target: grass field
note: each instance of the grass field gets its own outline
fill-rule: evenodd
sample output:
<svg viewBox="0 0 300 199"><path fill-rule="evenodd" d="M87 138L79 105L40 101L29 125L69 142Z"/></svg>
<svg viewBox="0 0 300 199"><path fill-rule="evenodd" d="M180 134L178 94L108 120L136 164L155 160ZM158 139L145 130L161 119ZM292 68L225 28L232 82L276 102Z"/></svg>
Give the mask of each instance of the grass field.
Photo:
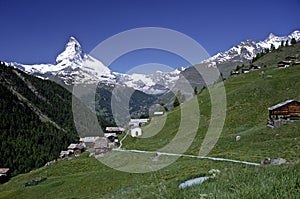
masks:
<svg viewBox="0 0 300 199"><path fill-rule="evenodd" d="M128 173L110 168L94 158L89 158L87 152L80 157L72 160L63 160L47 167L14 177L7 183L0 186L0 198L148 198L280 198L300 198L300 120L274 129L266 129L266 120L268 116L267 108L280 102L290 99L300 100L300 67L294 67L283 69L269 67L264 69L266 74L263 78L258 75L260 71L256 71L226 80L225 85L227 97L227 110L225 124L221 136L209 156L257 162L267 157L274 158L285 158L289 163L282 165L253 166L234 163L182 157L171 164L159 170L146 173ZM144 150L159 151L175 137L180 123L181 110L177 108L169 112L163 117L154 119L149 125L144 127L145 135L141 138L132 138L128 136L123 143L123 148ZM210 101L208 91L204 90L197 98L200 109L200 116L199 127L191 145L185 153L189 154L198 155L200 147L207 130L210 119ZM178 185L186 180L207 175L210 169L218 169L222 172L217 178L208 180L201 185L196 185L182 190L178 189ZM120 168L127 164L136 165L139 161L129 156L112 163ZM47 177L47 180L33 187L23 187L25 183L38 177ZM160 156L156 164L160 164L169 159L165 156ZM118 152L104 155L103 160L108 160ZM158 127L163 127L157 134L153 133ZM236 143L235 139L238 134L242 139ZM151 162L151 154L146 159Z"/></svg>

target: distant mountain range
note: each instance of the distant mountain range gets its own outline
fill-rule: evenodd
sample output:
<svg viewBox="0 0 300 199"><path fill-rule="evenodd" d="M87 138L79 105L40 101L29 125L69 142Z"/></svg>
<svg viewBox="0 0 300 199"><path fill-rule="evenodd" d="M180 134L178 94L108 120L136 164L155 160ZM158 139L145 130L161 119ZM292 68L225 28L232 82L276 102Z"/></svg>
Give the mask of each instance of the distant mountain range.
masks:
<svg viewBox="0 0 300 199"><path fill-rule="evenodd" d="M251 40L243 41L239 44L235 46L224 52L216 54L216 55L211 57L208 59L203 61L203 63L208 63L212 66L216 66L223 63L229 62L233 63L238 62L246 62L251 60L256 54L261 52L266 49L270 49L272 44L277 48L280 46L282 41L286 42L286 40L290 42L292 38L295 38L297 42L298 41L300 40L300 31L296 30L289 35L287 36L276 36L272 33L269 34L268 38L262 41L256 42Z"/></svg>
<svg viewBox="0 0 300 199"><path fill-rule="evenodd" d="M23 71L41 78L50 79L58 78L64 82L64 84L69 85L83 83L89 84L99 82L106 85L121 85L125 87L130 87L136 90L139 90L148 94L162 94L168 92L180 78L180 74L191 81L193 86L203 87L203 80L199 80L199 76L195 76L194 73L193 67L177 69L171 72L162 72L158 71L150 75L140 74L125 74L117 73L112 71L100 61L88 54L84 53L79 42L74 37L70 37L63 52L58 55L54 64L42 64L26 65L13 62L7 64ZM201 67L201 65L207 65L210 67L218 67L223 76L227 77L234 68L239 64L243 64L249 62L257 53L262 52L265 48L270 48L272 43L276 48L280 46L282 41L289 41L293 38L300 41L300 31L296 30L287 36L276 36L271 33L265 40L257 42L249 40L244 41L224 52L219 53L215 55L195 66L196 67Z"/></svg>

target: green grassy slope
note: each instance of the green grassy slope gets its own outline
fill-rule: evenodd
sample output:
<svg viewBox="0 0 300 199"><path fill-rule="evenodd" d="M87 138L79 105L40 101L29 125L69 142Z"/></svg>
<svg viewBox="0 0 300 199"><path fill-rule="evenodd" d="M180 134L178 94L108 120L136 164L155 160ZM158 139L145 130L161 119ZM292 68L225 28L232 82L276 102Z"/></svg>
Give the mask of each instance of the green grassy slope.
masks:
<svg viewBox="0 0 300 199"><path fill-rule="evenodd" d="M200 198L200 194L208 194L208 198L298 198L300 193L300 162L300 120L274 129L266 129L266 121L268 114L267 108L282 101L289 99L295 99L300 100L300 82L299 77L300 67L293 67L279 70L275 68L269 67L265 69L266 77L259 77L260 70L229 79L225 83L227 98L227 111L225 124L221 136L213 150L208 154L209 156L235 159L258 162L266 157L276 158L281 157L287 159L289 164L277 166L248 166L242 164L190 158L180 158L174 163L158 171L142 174L128 173L115 170L106 166L93 158L88 158L86 154L74 160L64 160L48 167L39 169L29 173L16 176L7 183L0 186L0 198ZM164 118L157 118L144 129L145 133L144 138L133 138L127 137L124 142L124 148L128 149L159 150L168 143L176 134L180 120L180 109L177 108L165 115L166 123L160 132L153 136L146 138L151 129L157 127ZM201 118L196 136L186 153L197 155L209 124L210 118L210 100L208 91L204 90L197 98L200 103ZM216 178L183 190L178 189L178 185L183 181L193 178L208 175L209 169L219 169L222 173ZM47 177L47 180L34 187L24 187L24 183L38 177ZM236 135L240 135L241 139L238 143L234 140ZM166 156L161 156L157 162L163 161ZM134 165L134 160L129 159L130 163ZM107 154L104 158L109 158L111 154ZM120 164L127 161L120 159Z"/></svg>
<svg viewBox="0 0 300 199"><path fill-rule="evenodd" d="M266 123L268 116L268 112L267 108L280 102L290 99L300 99L300 78L299 80L300 67L293 67L284 69L271 68L265 69L266 77L259 77L260 71L256 71L233 78L226 81L225 85L227 101L227 111L225 124L220 138L214 149L208 154L213 156L253 161L257 162L268 156L282 156L290 160L296 160L300 158L300 143L299 136L300 124L297 122L274 129L266 129ZM127 149L134 149L149 150L153 151L158 150L170 141L174 137L177 132L180 121L180 110L176 109L168 113L166 125L159 133L149 138L140 139L134 138L128 138L123 142ZM200 105L201 116L199 129L196 137L187 153L197 155L204 137L206 133L210 119L210 104L209 95L206 90L198 98ZM148 126L144 127L145 135L150 128L157 125L155 121L163 118L156 118L153 123ZM235 138L238 134L242 137L240 142L235 142Z"/></svg>
<svg viewBox="0 0 300 199"><path fill-rule="evenodd" d="M5 184L0 186L0 198L200 198L200 194L209 194L211 198L295 198L299 192L299 173L300 165L298 164L275 166L255 167L232 163L185 158L181 158L175 163L161 170L149 173L141 174L134 174L117 171L106 166L93 158L88 158L86 153L86 155L71 161L65 160L57 163L47 168L42 168L27 174L23 174L13 178L12 180ZM208 171L213 168L221 170L221 174L216 178L208 181L201 185L197 185L183 190L178 189L178 185L184 181L193 178L208 175ZM47 177L47 180L33 187L24 187L24 183L32 180L38 177Z"/></svg>

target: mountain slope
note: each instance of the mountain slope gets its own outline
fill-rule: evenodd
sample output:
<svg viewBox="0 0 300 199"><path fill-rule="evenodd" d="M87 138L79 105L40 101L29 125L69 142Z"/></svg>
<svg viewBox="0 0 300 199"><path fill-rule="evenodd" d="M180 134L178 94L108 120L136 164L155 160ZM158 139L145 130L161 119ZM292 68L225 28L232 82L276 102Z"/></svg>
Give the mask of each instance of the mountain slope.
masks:
<svg viewBox="0 0 300 199"><path fill-rule="evenodd" d="M273 44L275 48L279 48L281 46L281 42L284 42L284 46L287 40L290 44L292 38L296 39L296 41L300 41L300 31L296 30L287 36L276 36L270 32L269 36L265 40L257 42L251 40L243 41L239 44L235 46L224 52L218 53L217 55L213 56L208 59L203 61L202 63L205 63L212 67L218 67L223 76L227 78L230 74L230 73L237 65L248 64L256 54L262 52L266 49L270 49ZM200 65L201 67L201 62Z"/></svg>
<svg viewBox="0 0 300 199"><path fill-rule="evenodd" d="M278 70L272 66L265 69L265 74L273 77L259 77L260 70L226 80L225 84L227 95L227 114L224 129L214 149L210 152L209 156L251 161L258 163L267 157L274 159L279 157L287 159L289 163L284 165L254 166L225 162L182 157L172 164L158 171L141 174L121 172L107 166L86 154L77 159L61 161L46 168L42 168L26 174L15 177L9 182L0 187L0 198L26 198L30 197L41 198L155 198L193 198L203 193L213 198L297 198L299 194L300 145L299 140L300 120L274 129L266 129L266 120L268 116L267 108L287 99L300 99L299 90L300 82L299 78L300 66ZM147 138L147 128L157 124L154 119L149 125L144 127L144 137L132 139L128 136L123 143L123 148L157 150L171 141L177 132L180 122L181 106L163 116L167 118L164 128L157 134ZM200 125L196 136L187 153L197 155L210 121L211 104L209 94L206 89L196 98L200 103L199 107L201 111ZM182 190L178 189L179 184L187 180L208 175L209 169L217 169L221 171L220 175L201 184ZM39 177L47 177L46 181L34 187L26 188L24 183ZM135 163L135 158L128 152L125 159L120 159L117 163L121 166ZM156 160L156 164L163 164L168 157L162 155ZM234 141L237 135L242 136L240 141ZM152 160L154 156L150 154L146 160ZM158 117L156 121L161 121L163 117ZM110 153L101 158L110 157ZM273 56L272 53L265 56Z"/></svg>
<svg viewBox="0 0 300 199"><path fill-rule="evenodd" d="M261 52L265 50L266 48L270 49L272 44L276 49L280 46L282 41L283 41L285 45L286 41L289 41L289 45L292 38L296 39L296 41L300 41L300 31L296 30L289 35L287 36L275 36L274 34L270 33L268 37L265 40L257 42L249 40L245 41L243 41L239 44L231 48L227 51L218 54L213 56L208 59L203 61L203 63L210 63L211 66L216 66L217 64L221 64L225 62L230 62L233 64L236 62L243 62L250 61L256 54Z"/></svg>
<svg viewBox="0 0 300 199"><path fill-rule="evenodd" d="M205 67L213 67L218 68L221 74L222 78L228 78L233 70L235 69L237 65L248 65L257 54L258 53L263 52L266 48L270 49L272 44L276 49L274 52L280 51L281 41L285 46L287 40L290 46L291 39L293 38L297 41L300 41L300 31L296 30L287 36L275 36L274 34L270 33L269 37L262 41L257 42L249 40L243 41L239 44L235 46L224 52L218 53L217 55L213 56L206 60L205 60L199 64L189 67L182 72L181 75L188 79L192 86L192 87L196 87L200 90L202 87L207 86L202 77L196 70ZM262 66L262 60L261 61L254 63ZM279 61L284 60L283 54ZM294 57L298 53L293 53L291 52ZM274 62L271 63L274 65ZM264 64L268 64L267 62Z"/></svg>
<svg viewBox="0 0 300 199"><path fill-rule="evenodd" d="M227 106L226 120L222 135L214 149L209 155L226 158L245 159L256 162L272 154L294 161L300 159L299 153L295 154L296 151L300 153L299 137L300 121L275 129L266 129L266 123L268 116L268 112L267 108L280 102L290 99L300 100L300 95L299 91L300 83L299 75L300 71L300 67L296 66L284 69L278 69L276 63L287 56L294 56L300 52L300 42L297 42L295 45L284 47L269 53L257 60L257 63L262 62L269 65L267 67L247 74L243 74L237 77L229 78L225 83ZM150 138L137 139L128 138L123 142L127 149L136 149L154 151L159 149L171 141L177 132L180 123L181 109L176 109L169 113L164 128L158 133ZM200 124L197 135L188 151L189 154L198 154L203 139L209 124L211 111L210 96L206 88L198 97L199 107L201 113ZM233 142L238 134L245 139L237 144ZM145 134L147 138L147 131L154 127L150 125L144 128ZM265 78L259 75L260 71L265 71ZM275 134L281 134L280 138L276 137ZM270 144L274 147L269 148ZM154 121L154 126L157 125Z"/></svg>
<svg viewBox="0 0 300 199"><path fill-rule="evenodd" d="M73 122L73 117L71 109L71 94L59 85L49 81L45 81L35 77L30 76L16 69L5 66L1 61L0 68L0 110L1 114L0 121L1 130L0 137L1 143L0 151L1 155L0 160L1 167L9 167L12 171L14 175L20 173L29 171L33 168L39 167L43 165L47 162L56 158L60 151L66 147L69 143L74 141L77 136Z"/></svg>
<svg viewBox="0 0 300 199"><path fill-rule="evenodd" d="M263 56L253 63L253 65L257 65L262 67L266 65L267 66L277 66L277 63L281 61L284 61L286 57L291 56L298 57L299 60L300 50L300 42L295 43L297 44L281 47L280 47L277 49L271 52L270 52Z"/></svg>
<svg viewBox="0 0 300 199"><path fill-rule="evenodd" d="M9 65L17 68L25 72L42 78L51 79L61 79L66 85L83 84L95 84L99 83L107 85L122 85L142 91L149 94L160 94L165 92L172 87L174 83L178 78L180 70L176 70L170 73L160 72L159 71L154 74L147 75L143 74L132 74L132 75L113 72L100 61L89 55L84 53L79 42L73 37L70 38L66 45L64 50L57 56L55 64L43 64L27 65L15 63L8 63Z"/></svg>

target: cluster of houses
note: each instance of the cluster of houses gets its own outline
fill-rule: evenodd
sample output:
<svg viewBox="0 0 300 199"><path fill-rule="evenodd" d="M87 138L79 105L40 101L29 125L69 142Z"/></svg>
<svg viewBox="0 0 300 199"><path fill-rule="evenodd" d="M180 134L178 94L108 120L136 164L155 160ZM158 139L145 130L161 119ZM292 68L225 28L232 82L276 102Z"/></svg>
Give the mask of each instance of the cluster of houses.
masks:
<svg viewBox="0 0 300 199"><path fill-rule="evenodd" d="M76 157L80 155L85 149L85 145L83 143L77 144L72 143L72 144L69 145L66 151L62 151L60 152L60 156L58 156L62 159L66 157L70 157L68 156L74 155Z"/></svg>
<svg viewBox="0 0 300 199"><path fill-rule="evenodd" d="M261 67L256 65L251 65L251 67L249 68L242 68L241 71L237 70L231 72L231 75L238 75L242 73L243 74L250 73L248 72L254 71L260 69L261 69Z"/></svg>
<svg viewBox="0 0 300 199"><path fill-rule="evenodd" d="M285 60L278 62L277 65L279 68L286 68L288 67L300 65L300 61L296 58L298 57L293 56L289 56L285 58Z"/></svg>
<svg viewBox="0 0 300 199"><path fill-rule="evenodd" d="M300 61L298 60L296 56L289 56L284 59L284 60L277 63L278 68L285 68L293 66L298 66L300 65ZM231 74L231 75L236 76L236 75L248 73L256 70L261 69L261 67L256 65L251 65L250 68L243 68L239 70L232 71Z"/></svg>
<svg viewBox="0 0 300 199"><path fill-rule="evenodd" d="M149 121L149 119L147 118L145 119L131 119L128 126L129 126L130 130L130 135L133 137L137 137L142 136L143 133L141 127L142 126L148 123ZM158 112L154 112L153 115L155 117L164 115L164 112L162 111L156 111Z"/></svg>
<svg viewBox="0 0 300 199"><path fill-rule="evenodd" d="M101 136L84 137L80 138L79 143L72 143L68 146L66 150L61 151L59 157L61 159L76 157L80 156L80 154L86 150L93 151L93 155L97 156L108 152L114 147L118 145L119 139L118 141L118 136L125 133L125 128L117 127L106 127L105 131L104 136L100 137ZM142 136L143 132L141 126L148 124L151 119L148 118L144 119L131 119L128 124L129 128L130 135L133 137L137 137ZM0 183L8 181L10 177L10 173L11 173L9 168L0 168ZM165 112L154 112L153 116L162 116ZM52 160L54 161L47 162L45 166L48 166L56 162L56 160Z"/></svg>
<svg viewBox="0 0 300 199"><path fill-rule="evenodd" d="M71 143L68 147L66 151L61 151L60 156L58 156L62 159L67 157L74 156L76 157L80 155L83 151L87 150L94 149L96 155L102 154L107 152L111 150L112 147L117 145L118 143L118 135L119 135L125 132L125 128L115 127L106 127L106 130L103 137L98 136L84 137L80 138L79 143Z"/></svg>
<svg viewBox="0 0 300 199"><path fill-rule="evenodd" d="M285 101L268 108L269 113L269 117L267 121L267 127L272 128L280 126L284 124L286 124L296 120L300 120L300 102L295 100L287 100Z"/></svg>
<svg viewBox="0 0 300 199"><path fill-rule="evenodd" d="M119 144L119 141L118 136L125 133L125 128L117 127L106 127L105 132L103 137L98 136L90 137L84 137L80 138L79 143L73 143L68 146L67 150L61 152L59 157L62 159L68 157L73 156L77 157L78 156L85 150L95 149L94 150L94 155L96 156L110 151L111 149ZM128 126L129 126L129 131L131 136L133 137L137 137L142 136L143 132L141 127L146 124L149 123L150 119L148 118L144 118L146 119L130 119ZM162 112L154 112L153 116L161 116L165 113L161 111Z"/></svg>

